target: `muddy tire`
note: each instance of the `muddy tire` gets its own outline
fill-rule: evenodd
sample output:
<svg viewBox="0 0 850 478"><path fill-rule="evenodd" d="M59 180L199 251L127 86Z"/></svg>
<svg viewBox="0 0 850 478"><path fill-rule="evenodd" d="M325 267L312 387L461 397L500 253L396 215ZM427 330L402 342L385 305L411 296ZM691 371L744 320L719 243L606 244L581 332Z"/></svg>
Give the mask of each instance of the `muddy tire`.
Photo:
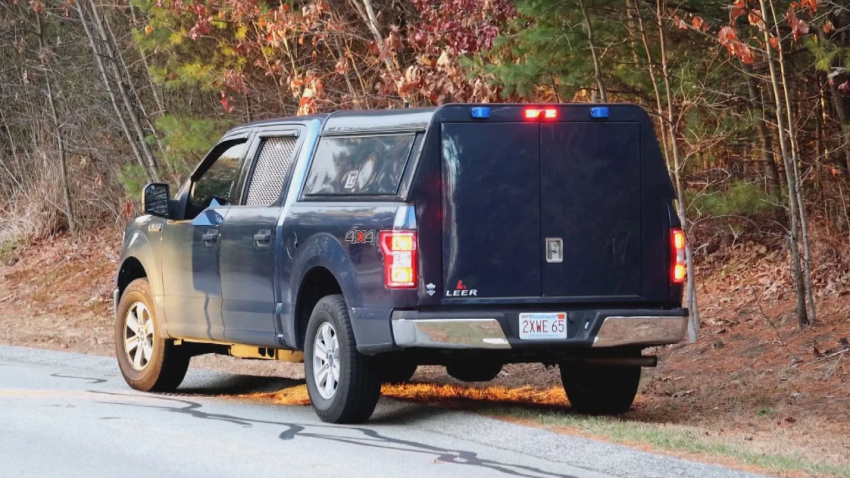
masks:
<svg viewBox="0 0 850 478"><path fill-rule="evenodd" d="M380 395L381 375L375 358L358 353L347 306L342 295L330 295L319 300L312 313L307 327L305 343L305 372L308 391L314 410L322 421L333 423L357 423L365 421L372 415Z"/></svg>
<svg viewBox="0 0 850 478"><path fill-rule="evenodd" d="M120 370L125 380L132 388L143 391L167 392L175 390L183 380L188 368L190 357L181 347L175 346L173 341L164 339L160 331L162 325L157 317L152 293L148 280L143 278L132 281L124 291L118 305L115 320L114 333L116 348L116 354Z"/></svg>
<svg viewBox="0 0 850 478"><path fill-rule="evenodd" d="M571 364L562 364L560 368L562 383L568 399L574 410L581 414L596 415L615 415L625 413L629 410L637 393L641 371L640 367L604 366L591 366Z"/></svg>
<svg viewBox="0 0 850 478"><path fill-rule="evenodd" d="M503 364L499 362L481 361L464 361L466 362L453 363L446 366L447 373L455 379L466 382L479 382L490 381L494 379L502 369Z"/></svg>

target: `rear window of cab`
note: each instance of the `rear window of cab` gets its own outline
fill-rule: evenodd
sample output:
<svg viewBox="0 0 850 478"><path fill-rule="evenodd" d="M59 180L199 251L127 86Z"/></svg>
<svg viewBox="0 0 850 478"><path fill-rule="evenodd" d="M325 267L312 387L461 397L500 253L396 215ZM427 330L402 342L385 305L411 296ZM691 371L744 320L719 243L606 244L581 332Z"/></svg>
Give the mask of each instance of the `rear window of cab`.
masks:
<svg viewBox="0 0 850 478"><path fill-rule="evenodd" d="M305 186L305 196L396 195L415 139L415 134L411 133L364 136L322 137L319 142Z"/></svg>

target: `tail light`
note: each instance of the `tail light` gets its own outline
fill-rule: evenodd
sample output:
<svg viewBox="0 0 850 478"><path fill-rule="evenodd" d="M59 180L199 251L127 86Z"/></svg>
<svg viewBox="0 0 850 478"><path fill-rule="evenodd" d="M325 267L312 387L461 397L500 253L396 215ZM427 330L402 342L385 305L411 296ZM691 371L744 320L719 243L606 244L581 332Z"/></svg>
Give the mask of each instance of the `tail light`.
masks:
<svg viewBox="0 0 850 478"><path fill-rule="evenodd" d="M687 273L685 258L685 236L682 230L678 228L672 228L670 233L671 241L671 277L672 283L679 284L683 283L686 279Z"/></svg>
<svg viewBox="0 0 850 478"><path fill-rule="evenodd" d="M541 117L547 119L557 119L557 109L553 108L524 108L524 119L540 119Z"/></svg>
<svg viewBox="0 0 850 478"><path fill-rule="evenodd" d="M380 231L380 247L384 257L384 278L385 286L390 289L417 288L417 242L416 233L412 231Z"/></svg>

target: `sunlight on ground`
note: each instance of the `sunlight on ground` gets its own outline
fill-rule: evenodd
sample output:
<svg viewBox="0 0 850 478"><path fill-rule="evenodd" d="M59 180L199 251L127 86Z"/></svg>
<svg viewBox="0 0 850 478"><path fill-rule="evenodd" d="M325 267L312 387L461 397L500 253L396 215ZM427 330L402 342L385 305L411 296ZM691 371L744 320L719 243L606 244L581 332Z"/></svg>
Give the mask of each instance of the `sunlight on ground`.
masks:
<svg viewBox="0 0 850 478"><path fill-rule="evenodd" d="M481 402L491 405L522 405L535 407L556 407L561 408L569 405L562 387L554 387L545 389L529 386L510 388L498 386L480 387L425 383L408 383L401 385L382 385L382 396L422 403L438 403L456 405ZM269 400L273 403L283 405L309 405L310 403L306 385L300 385L269 393L256 393L244 395L240 398Z"/></svg>
<svg viewBox="0 0 850 478"><path fill-rule="evenodd" d="M399 399L427 403L443 403L448 402L458 404L464 402L485 402L489 405L526 405L546 407L566 407L568 403L564 391L561 387L543 388L528 386L513 388L508 388L501 386L487 386L483 387L461 386L446 384L420 383L410 383L397 385L383 385L382 390L382 395Z"/></svg>

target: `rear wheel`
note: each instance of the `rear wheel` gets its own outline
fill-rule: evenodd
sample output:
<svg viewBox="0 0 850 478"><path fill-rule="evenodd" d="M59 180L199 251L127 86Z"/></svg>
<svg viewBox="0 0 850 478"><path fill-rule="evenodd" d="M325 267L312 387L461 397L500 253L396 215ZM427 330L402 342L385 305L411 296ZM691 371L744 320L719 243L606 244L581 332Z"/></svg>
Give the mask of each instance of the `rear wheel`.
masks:
<svg viewBox="0 0 850 478"><path fill-rule="evenodd" d="M579 413L595 415L612 415L625 413L629 410L637 393L641 371L640 367L608 366L593 366L569 364L561 364L560 369L563 386L572 407Z"/></svg>
<svg viewBox="0 0 850 478"><path fill-rule="evenodd" d="M340 294L323 297L316 305L308 323L305 344L305 372L309 395L315 411L323 421L334 423L355 423L367 420L375 409L380 393L380 373L374 358L358 353L346 303Z"/></svg>
<svg viewBox="0 0 850 478"><path fill-rule="evenodd" d="M121 372L126 382L133 388L138 390L167 392L176 389L184 379L189 364L190 356L183 348L174 345L173 341L164 339L160 333L160 324L155 311L153 297L148 280L143 278L135 280L129 284L123 293L117 309L115 321L115 334L116 354Z"/></svg>
<svg viewBox="0 0 850 478"><path fill-rule="evenodd" d="M490 381L494 379L501 370L503 366L501 362L479 361L466 361L462 362L451 363L446 366L447 373L454 378L466 382L475 382Z"/></svg>

